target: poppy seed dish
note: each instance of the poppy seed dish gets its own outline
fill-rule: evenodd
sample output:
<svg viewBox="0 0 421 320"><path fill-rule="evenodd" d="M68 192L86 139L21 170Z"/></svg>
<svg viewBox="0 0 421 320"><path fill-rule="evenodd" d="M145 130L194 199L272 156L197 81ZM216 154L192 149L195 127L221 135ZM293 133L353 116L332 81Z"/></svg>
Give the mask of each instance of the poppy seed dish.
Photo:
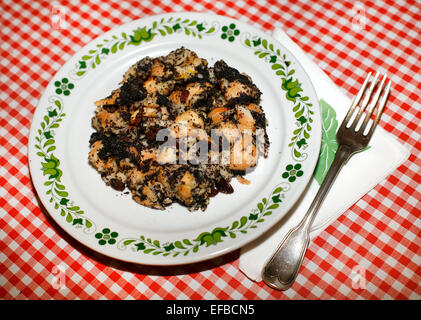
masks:
<svg viewBox="0 0 421 320"><path fill-rule="evenodd" d="M250 77L229 66L221 59L210 68L206 59L201 58L191 50L181 47L164 56L154 58L145 57L129 68L119 86L107 97L95 102L96 108L92 121L94 131L90 138L89 162L98 172L106 184L119 191L129 189L134 200L140 204L155 209L162 209L176 202L186 207L191 211L206 209L211 198L218 193L232 193L231 179L237 177L241 183L248 183L244 176L257 165L260 156L268 157L269 141L266 131L267 119L260 105L261 93Z"/></svg>

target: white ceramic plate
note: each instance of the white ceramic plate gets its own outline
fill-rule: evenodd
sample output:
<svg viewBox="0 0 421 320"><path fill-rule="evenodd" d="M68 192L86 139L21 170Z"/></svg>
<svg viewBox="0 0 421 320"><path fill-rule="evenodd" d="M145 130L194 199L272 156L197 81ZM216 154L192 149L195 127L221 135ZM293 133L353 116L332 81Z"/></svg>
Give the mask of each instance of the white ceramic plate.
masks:
<svg viewBox="0 0 421 320"><path fill-rule="evenodd" d="M92 41L70 59L57 73L44 92L34 115L29 140L29 159L31 175L39 197L54 220L67 232L83 244L98 252L116 259L142 264L171 265L197 262L224 254L240 247L260 236L284 216L297 200L311 178L318 158L321 140L321 119L318 100L309 78L297 59L272 37L239 21L219 16L195 13L171 13L137 20L112 30ZM125 71L135 62L148 55L153 57L164 55L181 46L194 50L199 56L207 59L210 65L223 58L228 64L249 75L262 92L262 106L268 119L268 134L271 144L268 159L260 158L257 168L245 177L251 181L251 185L242 185L233 180L234 194L219 194L211 200L206 211L190 212L182 206L174 205L164 211L149 209L134 202L131 197L106 186L98 173L88 164L89 138L92 132L91 121L95 109L94 101L106 96L117 87Z"/></svg>

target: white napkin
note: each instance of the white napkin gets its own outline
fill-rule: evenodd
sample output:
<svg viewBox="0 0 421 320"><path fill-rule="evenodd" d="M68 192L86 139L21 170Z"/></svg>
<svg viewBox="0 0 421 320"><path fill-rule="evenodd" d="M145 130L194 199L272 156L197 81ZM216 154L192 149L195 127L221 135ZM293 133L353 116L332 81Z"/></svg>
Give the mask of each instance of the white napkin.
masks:
<svg viewBox="0 0 421 320"><path fill-rule="evenodd" d="M410 153L405 147L396 141L394 137L378 126L369 144L372 147L353 156L343 168L332 186L315 219L310 236L314 238L325 228L334 221L351 206L390 174L408 158ZM261 237L241 249L239 267L244 274L254 281L262 281L261 272L264 265L289 230L299 222L306 212L319 187L317 181L313 178L297 203L277 225ZM280 29L276 29L273 33L274 38L294 54L306 70L315 88L318 98L324 100L335 109L339 126L352 102L315 63Z"/></svg>

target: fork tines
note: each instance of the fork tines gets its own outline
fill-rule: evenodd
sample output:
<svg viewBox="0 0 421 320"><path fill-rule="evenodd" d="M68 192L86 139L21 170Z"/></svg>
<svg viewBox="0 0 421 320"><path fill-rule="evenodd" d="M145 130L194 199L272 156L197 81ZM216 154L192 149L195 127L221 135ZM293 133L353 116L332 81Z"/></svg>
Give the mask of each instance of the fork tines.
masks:
<svg viewBox="0 0 421 320"><path fill-rule="evenodd" d="M373 123L366 134L368 136L372 134L379 120L384 108L388 96L390 91L391 84L391 80L389 80L386 86L385 84L387 76L385 74L379 84L379 72L376 73L374 79L370 80L371 76L371 71L366 78L362 86L354 100L342 124L348 128L365 133L367 125L370 121L372 115L377 105L378 105L377 112L373 121ZM356 126L360 124L363 113L365 113L365 117L360 126ZM357 114L353 117L356 109L358 110ZM373 96L374 89L378 89L375 92Z"/></svg>

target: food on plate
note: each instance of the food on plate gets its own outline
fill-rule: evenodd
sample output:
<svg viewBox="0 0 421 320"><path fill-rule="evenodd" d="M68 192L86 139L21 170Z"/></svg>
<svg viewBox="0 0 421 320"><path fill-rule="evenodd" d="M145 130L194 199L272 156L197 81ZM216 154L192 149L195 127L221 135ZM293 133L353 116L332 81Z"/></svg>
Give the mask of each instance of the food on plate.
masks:
<svg viewBox="0 0 421 320"><path fill-rule="evenodd" d="M251 183L244 176L257 165L260 156L268 157L269 140L266 131L267 122L265 114L260 105L261 93L250 77L220 60L210 67L206 59L201 58L191 50L181 47L164 56L154 58L145 57L129 68L118 88L107 97L95 102L96 110L92 120L93 132L90 138L89 162L101 175L106 184L119 191L129 189L135 201L150 208L162 209L176 202L187 207L191 211L200 209L205 210L211 198L218 193L232 193L231 179L235 177L243 184Z"/></svg>

